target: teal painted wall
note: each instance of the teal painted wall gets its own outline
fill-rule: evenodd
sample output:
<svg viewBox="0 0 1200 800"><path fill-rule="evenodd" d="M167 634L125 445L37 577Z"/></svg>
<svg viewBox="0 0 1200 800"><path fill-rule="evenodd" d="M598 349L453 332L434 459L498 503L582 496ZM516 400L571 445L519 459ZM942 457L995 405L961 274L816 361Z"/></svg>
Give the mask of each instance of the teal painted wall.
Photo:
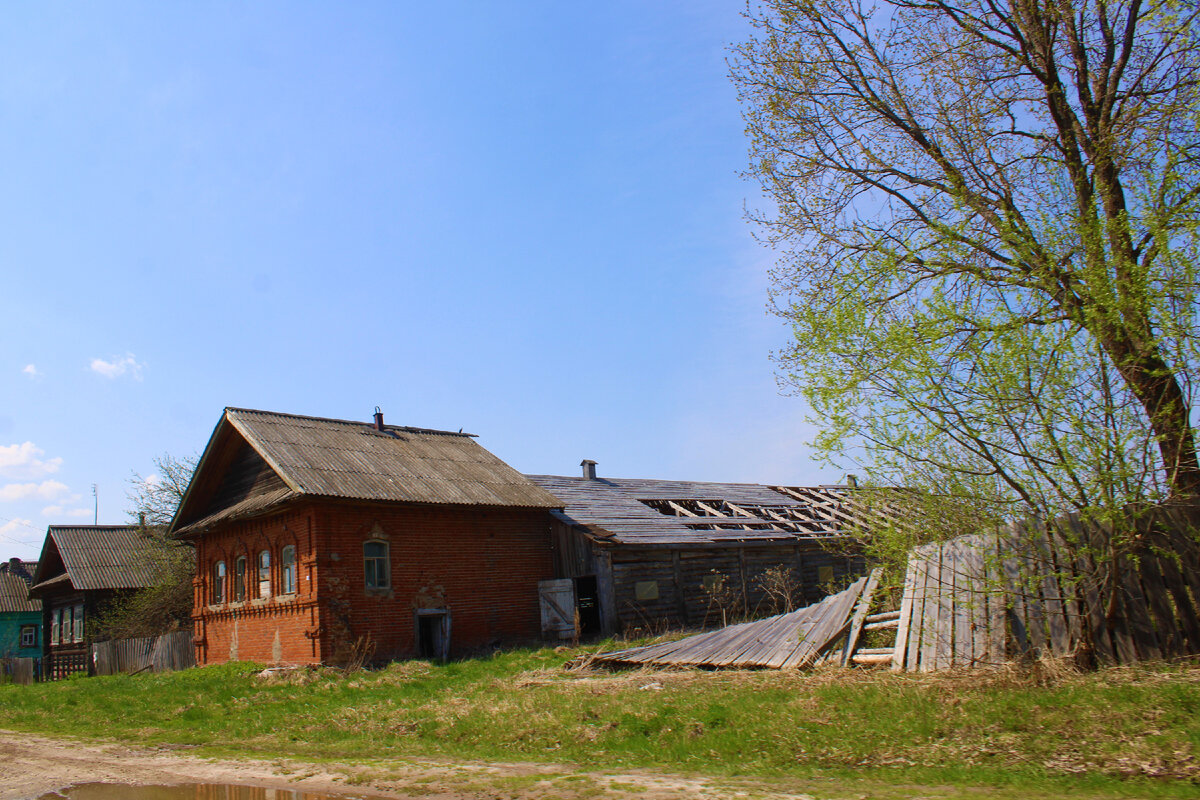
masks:
<svg viewBox="0 0 1200 800"><path fill-rule="evenodd" d="M29 612L10 612L0 613L0 657L40 657L42 653L42 632L41 627L42 615L39 610ZM20 647L21 635L21 628L27 625L33 625L36 629L36 646L24 648Z"/></svg>

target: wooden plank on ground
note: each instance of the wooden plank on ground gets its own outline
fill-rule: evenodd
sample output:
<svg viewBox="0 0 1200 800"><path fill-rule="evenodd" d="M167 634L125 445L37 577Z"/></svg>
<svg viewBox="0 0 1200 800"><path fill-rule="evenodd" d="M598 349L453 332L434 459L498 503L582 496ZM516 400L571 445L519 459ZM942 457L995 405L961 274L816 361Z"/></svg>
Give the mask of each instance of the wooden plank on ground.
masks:
<svg viewBox="0 0 1200 800"><path fill-rule="evenodd" d="M1042 596L1043 586L1039 560L1033 540L1036 530L1024 524L1016 526L1017 536L1014 541L1020 555L1018 563L1026 611L1026 628L1031 647L1035 655L1040 655L1048 649L1049 644L1046 632L1046 613Z"/></svg>
<svg viewBox="0 0 1200 800"><path fill-rule="evenodd" d="M841 660L841 664L844 668L850 665L850 659L857 647L862 628L881 574L881 568L876 568L871 571L864 589L858 600L849 631L845 648Z"/></svg>
<svg viewBox="0 0 1200 800"><path fill-rule="evenodd" d="M969 606L970 634L972 638L970 666L977 666L988 662L988 631L989 627L988 596L984 571L984 551L987 545L984 537L976 535L971 543L965 563L967 575L966 583L969 594Z"/></svg>
<svg viewBox="0 0 1200 800"><path fill-rule="evenodd" d="M920 659L920 672L928 672L936 670L936 657L938 646L938 635L940 600L941 558L941 545L930 545L926 566L926 575L923 606Z"/></svg>
<svg viewBox="0 0 1200 800"><path fill-rule="evenodd" d="M1045 611L1050 651L1056 656L1067 656L1071 651L1062 592L1059 581L1058 569L1054 560L1049 538L1045 525L1039 521L1031 530L1034 557L1037 561L1042 599Z"/></svg>
<svg viewBox="0 0 1200 800"><path fill-rule="evenodd" d="M999 546L999 540L997 534L990 534L987 539L988 546L984 553L985 582L987 593L988 636L987 663L997 666L1007 660L1006 647L1006 621L1007 617L1006 596L1003 590L1004 581L1003 564Z"/></svg>
<svg viewBox="0 0 1200 800"><path fill-rule="evenodd" d="M904 667L915 596L918 565L917 558L910 552L908 559L899 612L896 642L893 652L892 671L902 671Z"/></svg>
<svg viewBox="0 0 1200 800"><path fill-rule="evenodd" d="M969 553L970 541L968 537L962 537L947 543L946 551L951 565L954 585L950 594L952 623L954 640L950 653L952 666L957 667L969 666L973 658L973 637L971 631L971 589L969 577Z"/></svg>
<svg viewBox="0 0 1200 800"><path fill-rule="evenodd" d="M1066 517L1077 544L1075 555L1075 568L1080 577L1079 592L1085 626L1091 641L1094 655L1099 663L1112 664L1118 660L1106 623L1106 609L1102 592L1104 576L1097 567L1093 555L1093 540L1077 512Z"/></svg>
<svg viewBox="0 0 1200 800"><path fill-rule="evenodd" d="M952 557L947 551L947 545L944 543L939 546L939 568L937 588L937 621L933 669L938 670L946 669L953 666L953 647L954 631L953 598L955 575Z"/></svg>
<svg viewBox="0 0 1200 800"><path fill-rule="evenodd" d="M1079 593L1080 577L1075 567L1075 544L1068 538L1069 530L1061 517L1048 527L1048 537L1057 572L1060 590L1063 600L1064 616L1067 627L1068 646L1067 651L1073 654L1083 643L1082 625L1082 609Z"/></svg>
<svg viewBox="0 0 1200 800"><path fill-rule="evenodd" d="M1014 527L1009 525L997 536L1002 559L1000 568L1003 574L1003 586L1006 610L1006 615L1010 624L1015 653L1012 655L1019 655L1028 652L1033 646L1027 623L1027 607L1023 585L1023 564Z"/></svg>

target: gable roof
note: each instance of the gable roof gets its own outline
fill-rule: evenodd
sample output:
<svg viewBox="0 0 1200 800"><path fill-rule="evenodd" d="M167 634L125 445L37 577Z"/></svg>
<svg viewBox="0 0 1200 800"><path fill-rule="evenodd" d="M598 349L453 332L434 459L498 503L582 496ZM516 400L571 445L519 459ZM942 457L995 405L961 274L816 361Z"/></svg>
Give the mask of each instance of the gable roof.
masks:
<svg viewBox="0 0 1200 800"><path fill-rule="evenodd" d="M190 535L221 521L252 516L303 496L371 501L546 508L560 507L562 503L478 444L472 434L389 425L380 430L368 423L227 407L217 425L170 528L179 535Z"/></svg>
<svg viewBox="0 0 1200 800"><path fill-rule="evenodd" d="M162 542L135 525L85 525L81 526L49 526L30 592L31 596L43 596L48 588L67 584L74 589L82 591L143 588L155 585L163 573Z"/></svg>
<svg viewBox="0 0 1200 800"><path fill-rule="evenodd" d="M37 612L41 610L41 602L28 596L32 574L38 563L13 559L12 561L0 563L0 613L14 613Z"/></svg>
<svg viewBox="0 0 1200 800"><path fill-rule="evenodd" d="M844 486L792 487L755 484L532 475L527 477L563 501L563 511L557 515L563 522L578 526L595 540L630 545L665 546L703 545L747 541L773 542L823 539L838 536L853 518L849 510L849 488Z"/></svg>

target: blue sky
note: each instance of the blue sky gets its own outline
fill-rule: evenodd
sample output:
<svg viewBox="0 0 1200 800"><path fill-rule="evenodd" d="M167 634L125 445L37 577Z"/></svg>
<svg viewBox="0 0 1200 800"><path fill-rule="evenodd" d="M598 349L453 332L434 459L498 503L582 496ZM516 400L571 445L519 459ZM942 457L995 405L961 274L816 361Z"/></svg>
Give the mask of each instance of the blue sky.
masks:
<svg viewBox="0 0 1200 800"><path fill-rule="evenodd" d="M769 353L787 341L784 326L766 312L767 271L775 257L754 240L743 207L757 203L755 187L738 176L747 159L740 114L725 62L728 47L748 32L735 2L683 2L32 4L7 6L0 32L0 320L0 555L34 557L48 523L91 522L95 483L101 522L124 522L130 473L152 474L154 455L199 453L226 405L366 420L378 404L390 423L473 431L483 445L525 473L576 474L584 457L612 476L803 483L837 482L842 473L810 461L803 403L778 393Z"/></svg>

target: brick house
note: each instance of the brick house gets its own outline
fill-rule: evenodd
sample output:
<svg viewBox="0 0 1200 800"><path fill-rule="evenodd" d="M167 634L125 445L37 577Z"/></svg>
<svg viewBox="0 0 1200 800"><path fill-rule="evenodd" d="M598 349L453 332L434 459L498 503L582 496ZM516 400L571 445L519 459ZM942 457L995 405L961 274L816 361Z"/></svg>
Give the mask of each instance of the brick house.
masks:
<svg viewBox="0 0 1200 800"><path fill-rule="evenodd" d="M553 577L549 512L563 504L479 445L471 434L386 425L380 412L368 423L227 408L216 426L169 530L172 535L195 544L197 560L193 617L197 664L250 660L272 663L331 663L369 652L376 661L417 655L445 659L504 641L531 639L540 634L538 582Z"/></svg>
<svg viewBox="0 0 1200 800"><path fill-rule="evenodd" d="M136 525L49 526L28 596L41 601L42 636L44 655L44 675L48 678L60 678L78 672L92 672L93 666L90 651L94 633L93 621L109 602L131 591L156 585L163 577L162 541Z"/></svg>

